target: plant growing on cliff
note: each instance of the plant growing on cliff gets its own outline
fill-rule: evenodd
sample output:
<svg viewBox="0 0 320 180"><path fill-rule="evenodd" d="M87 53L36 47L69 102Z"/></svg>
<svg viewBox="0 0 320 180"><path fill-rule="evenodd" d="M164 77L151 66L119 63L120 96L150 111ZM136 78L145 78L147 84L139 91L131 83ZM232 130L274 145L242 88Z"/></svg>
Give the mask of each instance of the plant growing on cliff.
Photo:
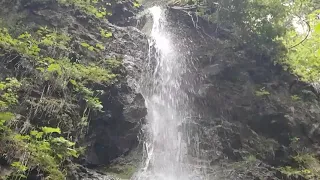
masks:
<svg viewBox="0 0 320 180"><path fill-rule="evenodd" d="M110 71L113 66L102 66L100 61L92 61L88 60L84 63L75 62L69 58L70 52L74 51L70 45L72 40L71 35L44 27L40 27L38 30L32 33L26 32L16 36L11 35L7 29L0 28L0 36L1 58L4 62L3 68L7 70L11 68L19 68L19 73L13 73L12 77L4 78L0 83L0 107L1 111L0 116L0 156L6 156L10 162L15 172L8 179L16 178L18 179L27 175L29 171L36 169L41 173L46 175L47 179L61 180L65 178L64 161L79 155L81 149L75 148L75 143L71 139L79 140L79 136L84 136L82 131L88 124L88 119L91 112L97 111L102 111L103 107L99 97L103 92L103 90L91 88L95 85L103 87L113 82L117 76ZM94 48L100 50L106 48L101 44L96 44ZM94 53L98 53L95 49Z"/></svg>
<svg viewBox="0 0 320 180"><path fill-rule="evenodd" d="M270 95L270 91L269 93L266 89L265 91L265 88L262 88L260 89L256 91L255 90L255 95L259 97L264 96Z"/></svg>
<svg viewBox="0 0 320 180"><path fill-rule="evenodd" d="M298 166L291 167L293 166L288 166L279 168L280 172L286 176L290 178L294 177L297 178L302 177L306 179L318 179L320 176L320 163L319 161L314 155L310 154L298 154L292 158L293 160L297 165Z"/></svg>
<svg viewBox="0 0 320 180"><path fill-rule="evenodd" d="M6 81L0 81L0 108L3 112L3 110L7 110L10 106L15 105L18 101L18 97L17 92L21 86L21 83L15 78L6 78Z"/></svg>
<svg viewBox="0 0 320 180"><path fill-rule="evenodd" d="M112 32L109 32L101 28L100 27L100 31L101 37L105 38L109 38L112 37L113 33L112 35Z"/></svg>
<svg viewBox="0 0 320 180"><path fill-rule="evenodd" d="M97 18L102 18L108 15L111 15L111 13L107 11L105 7L98 7L98 3L102 1L100 0L58 0L59 3L67 6L71 6L72 5L90 15L92 15L96 17Z"/></svg>
<svg viewBox="0 0 320 180"><path fill-rule="evenodd" d="M320 56L320 21L318 17L320 12L320 10L315 10L306 17L301 23L303 23L300 28L300 30L304 27L306 28L304 32L298 32L296 28L288 32L286 36L282 38L282 39L286 46L288 50L287 56L283 57L280 62L282 64L289 68L290 71L295 74L303 81L311 83L319 82L320 78L320 66L319 62Z"/></svg>
<svg viewBox="0 0 320 180"><path fill-rule="evenodd" d="M292 95L291 98L293 101L297 101L302 100L300 99L302 98L297 95Z"/></svg>
<svg viewBox="0 0 320 180"><path fill-rule="evenodd" d="M5 144L5 148L20 149L12 158L17 160L10 164L17 171L9 178L15 178L26 177L25 175L30 171L36 169L43 172L47 174L45 179L52 180L65 180L65 173L60 163L61 162L72 157L78 157L80 151L74 147L75 143L71 142L60 136L53 136L54 133L58 134L62 133L59 128L43 127L42 126L41 131L32 130L28 135L24 135L16 133L8 129L7 134L4 138L7 142Z"/></svg>
<svg viewBox="0 0 320 180"><path fill-rule="evenodd" d="M11 156L7 157L16 160L11 165L15 171L8 179L18 179L26 177L27 171L37 168L44 172L48 173L47 179L63 180L65 176L63 172L61 171L59 163L65 159L72 157L76 157L79 155L79 151L74 148L75 144L61 137L55 137L50 134L55 133L61 134L60 128L41 127L41 131L32 130L29 135L23 135L14 131L10 128L11 121L15 118L14 114L8 111L14 107L18 102L18 91L21 87L21 83L15 78L6 78L6 81L0 81L0 88L1 95L0 100L0 108L2 112L0 112L0 144L1 148L0 153L2 155L10 151Z"/></svg>
<svg viewBox="0 0 320 180"><path fill-rule="evenodd" d="M21 35L16 39L9 35L8 31L4 28L0 33L0 45L7 49L15 50L19 53L27 56L33 60L36 65L35 69L39 70L42 74L42 77L46 80L54 81L61 89L65 88L68 82L74 85L74 90L82 95L82 96L89 105L89 107L96 107L93 109L102 109L100 108L95 108L101 106L101 102L95 98L94 94L85 86L91 83L107 83L113 80L116 76L108 70L93 63L86 65L72 63L69 59L64 57L59 59L48 57L39 56L40 50L39 46L41 45L53 47L58 47L62 50L67 50L67 46L70 39L67 35L54 32L45 27L41 27L37 32L37 34L34 38L30 33L25 33ZM93 51L94 50L98 51L98 49L102 50L106 47L100 44L96 44L96 48L86 43L81 43L81 45ZM28 46L31 42L33 46ZM58 81L63 83L58 83Z"/></svg>

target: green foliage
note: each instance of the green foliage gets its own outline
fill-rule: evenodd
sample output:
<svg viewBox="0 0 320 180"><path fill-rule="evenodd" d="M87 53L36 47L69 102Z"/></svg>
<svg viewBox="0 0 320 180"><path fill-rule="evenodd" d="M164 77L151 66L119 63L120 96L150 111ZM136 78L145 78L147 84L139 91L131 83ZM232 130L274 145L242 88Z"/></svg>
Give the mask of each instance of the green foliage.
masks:
<svg viewBox="0 0 320 180"><path fill-rule="evenodd" d="M94 110L98 110L101 111L103 107L101 102L98 98L94 97L89 97L89 96L85 98L86 101L88 105L88 107Z"/></svg>
<svg viewBox="0 0 320 180"><path fill-rule="evenodd" d="M135 1L133 2L133 6L137 8L141 7L141 4L139 2Z"/></svg>
<svg viewBox="0 0 320 180"><path fill-rule="evenodd" d="M51 57L47 57L39 56L40 50L39 46L41 45L53 48L58 48L61 50L67 50L67 47L70 40L69 36L65 34L50 30L46 27L40 27L36 34L33 37L31 34L27 33L22 34L16 39L9 35L7 30L3 28L0 32L0 43L4 48L16 50L18 53L32 57L33 61L36 65L35 69L39 71L43 74L44 80L49 80L57 82L65 82L63 83L58 83L61 89L65 89L68 82L74 85L74 91L80 93L85 101L88 103L88 107L97 110L101 110L101 103L99 99L94 96L94 92L86 87L91 83L107 83L116 78L116 75L111 73L110 70L90 62L88 65L80 64L74 64L67 58L63 57L59 59L55 59ZM10 93L5 93L1 95L6 101L0 100L0 105L7 106L6 103L7 100L9 104L16 102L16 96ZM80 45L91 51L96 51L103 50L106 48L101 44L96 44L95 47L84 42ZM116 67L117 65L115 60L111 62L110 68ZM109 33L101 32L105 33L105 37L109 37ZM0 88L4 85L0 84ZM32 46L29 45L31 41Z"/></svg>
<svg viewBox="0 0 320 180"><path fill-rule="evenodd" d="M278 36L282 36L285 32L286 27L283 24L287 16L288 10L287 6L285 5L286 1L272 0L257 0L253 1L249 0L238 1L230 0L214 0L210 1L202 0L196 0L192 2L198 5L197 14L217 24L216 32L220 29L227 29L232 36L233 44L238 45L245 44L255 52L263 53L268 55L277 52L275 48L279 43L275 40Z"/></svg>
<svg viewBox="0 0 320 180"><path fill-rule="evenodd" d="M20 149L20 153L24 154L24 158L17 161L14 161L11 165L15 171L12 175L13 177L18 178L25 177L29 170L36 169L46 173L46 179L51 180L64 180L66 174L63 168L59 163L66 159L79 156L80 149L75 148L75 143L65 139L66 138L59 136L60 137L52 136L52 133L56 133L60 134L61 130L58 128L46 127L42 127L40 131L34 130L30 131L29 135L18 134L14 132L7 128L6 137L6 144L11 144L11 148L15 149L16 148ZM3 135L4 131L0 134Z"/></svg>
<svg viewBox="0 0 320 180"><path fill-rule="evenodd" d="M18 97L17 92L21 86L21 84L17 79L13 78L6 78L6 81L0 81L0 109L3 110L7 109L8 108L13 105L17 104L18 100Z"/></svg>
<svg viewBox="0 0 320 180"><path fill-rule="evenodd" d="M304 26L310 26L310 33L308 29L305 33L298 32L295 28L288 32L286 36L281 39L289 50L286 56L281 59L280 63L288 67L291 72L299 77L303 81L311 83L318 82L320 78L320 21L317 17L320 12L320 10L315 10L307 16L307 19L303 23Z"/></svg>
<svg viewBox="0 0 320 180"><path fill-rule="evenodd" d="M108 15L111 15L111 13L107 11L105 7L98 7L98 3L103 1L99 0L58 0L59 3L67 6L71 6L71 5L76 7L88 14L91 15L95 16L97 18L102 18Z"/></svg>
<svg viewBox="0 0 320 180"><path fill-rule="evenodd" d="M81 45L82 46L87 48L91 46L87 43L85 42L82 42Z"/></svg>
<svg viewBox="0 0 320 180"><path fill-rule="evenodd" d="M296 137L294 137L290 139L291 141L291 143L295 143L299 142L300 138Z"/></svg>
<svg viewBox="0 0 320 180"><path fill-rule="evenodd" d="M290 178L294 177L297 178L302 177L306 179L318 179L320 176L320 163L319 161L314 155L310 154L300 154L298 155L293 157L293 161L298 165L294 167L288 166L279 168L280 172Z"/></svg>
<svg viewBox="0 0 320 180"><path fill-rule="evenodd" d="M7 78L0 82L0 155L8 157L14 170L13 174L16 179L22 178L26 176L31 169L38 169L46 175L46 179L59 180L64 180L66 173L63 162L74 157L78 157L83 148L75 148L75 142L71 142L66 134L75 134L76 138L83 132L75 132L83 130L88 124L89 113L93 111L102 111L103 107L99 97L105 91L91 89L96 84L107 85L113 82L117 76L111 72L112 68L121 66L117 59L103 60L86 60L85 63L75 62L69 59L70 52L74 52L71 45L72 39L70 35L43 27L40 27L36 32L32 33L26 32L16 36L12 36L7 29L0 28L0 39L1 57L5 63L11 63L10 59L6 59L6 55L17 55L17 61L22 62L27 65L28 69L27 76L17 78L13 77ZM81 46L85 47L95 55L99 54L98 51L105 50L105 47L99 43L92 46L86 43L81 43ZM113 34L109 32L104 32L104 38L109 38ZM30 125L28 124L33 121L38 121L34 124ZM79 6L71 2L69 5ZM101 17L96 12L94 16ZM87 1L95 4L99 2ZM39 117L44 118L39 121ZM43 126L53 126L51 127L41 127ZM26 125L26 128L20 125ZM67 3L72 1L64 1Z"/></svg>
<svg viewBox="0 0 320 180"><path fill-rule="evenodd" d="M37 32L40 38L39 43L40 44L47 46L54 47L58 47L59 49L66 50L68 49L68 43L69 43L71 39L70 38L67 34L61 33L56 32L58 31L53 31L49 29L46 27L40 27L40 28Z"/></svg>
<svg viewBox="0 0 320 180"><path fill-rule="evenodd" d="M269 93L266 89L265 91L265 88L261 88L260 90L255 91L255 95L259 97L264 96L270 95L270 91Z"/></svg>
<svg viewBox="0 0 320 180"><path fill-rule="evenodd" d="M112 37L113 33L112 35L112 32L108 32L105 30L101 28L100 29L100 33L103 38L108 38Z"/></svg>
<svg viewBox="0 0 320 180"><path fill-rule="evenodd" d="M62 66L61 68L60 64L50 64L47 69L48 70L46 71L50 73L55 72L60 76L62 75Z"/></svg>
<svg viewBox="0 0 320 180"><path fill-rule="evenodd" d="M16 39L11 36L8 32L8 30L4 28L0 28L0 46L6 49L11 49L16 51L22 54L22 55L34 57L39 55L40 49L38 46L39 43L34 39L31 38L31 34L30 34L27 32L23 34L22 34Z"/></svg>
<svg viewBox="0 0 320 180"><path fill-rule="evenodd" d="M292 95L291 98L293 101L298 101L302 99L297 95Z"/></svg>
<svg viewBox="0 0 320 180"><path fill-rule="evenodd" d="M105 50L105 47L101 44L96 44L95 47L90 45L91 44L85 43L87 42L83 42L82 41L81 46L86 48L90 51L97 51L97 52L101 50Z"/></svg>
<svg viewBox="0 0 320 180"><path fill-rule="evenodd" d="M22 164L20 163L22 162L16 162L18 161L14 162L10 165L14 168L14 169L16 172L14 176L15 177L20 178L18 179L22 178L26 178L28 177L24 175L25 173L28 169L28 167Z"/></svg>
<svg viewBox="0 0 320 180"><path fill-rule="evenodd" d="M47 127L43 127L41 128L44 134L48 134L55 133L61 134L61 132L60 128L55 128Z"/></svg>
<svg viewBox="0 0 320 180"><path fill-rule="evenodd" d="M122 64L121 60L116 58L112 58L104 60L108 67L112 68L110 69L115 69L119 68Z"/></svg>
<svg viewBox="0 0 320 180"><path fill-rule="evenodd" d="M299 176L303 177L307 179L309 179L313 178L312 173L309 169L304 169L300 170L289 166L284 166L286 167L282 167L279 169L281 173L285 175L289 178L294 178L292 177L299 178Z"/></svg>
<svg viewBox="0 0 320 180"><path fill-rule="evenodd" d="M101 50L105 50L105 47L101 44L96 44L96 48L100 49Z"/></svg>
<svg viewBox="0 0 320 180"><path fill-rule="evenodd" d="M0 112L0 135L4 134L10 130L6 125L8 122L14 118L14 114L10 112Z"/></svg>
<svg viewBox="0 0 320 180"><path fill-rule="evenodd" d="M28 57L33 58L38 61L39 61L40 57L40 52L41 50L39 46L41 45L52 48L58 48L61 50L67 50L70 39L66 34L53 31L50 30L45 27L40 27L36 34L33 37L30 33L26 32L20 35L16 38L12 37L8 32L8 30L4 28L2 30L0 27L0 46L6 49L14 50L20 54ZM48 51L45 53L50 54Z"/></svg>
<svg viewBox="0 0 320 180"><path fill-rule="evenodd" d="M82 42L81 45L82 46L88 49L89 51L93 51L98 50L93 46L89 45L88 43Z"/></svg>
<svg viewBox="0 0 320 180"><path fill-rule="evenodd" d="M256 156L252 155L248 155L250 156L247 156L243 159L248 163L252 163L257 161L257 160Z"/></svg>

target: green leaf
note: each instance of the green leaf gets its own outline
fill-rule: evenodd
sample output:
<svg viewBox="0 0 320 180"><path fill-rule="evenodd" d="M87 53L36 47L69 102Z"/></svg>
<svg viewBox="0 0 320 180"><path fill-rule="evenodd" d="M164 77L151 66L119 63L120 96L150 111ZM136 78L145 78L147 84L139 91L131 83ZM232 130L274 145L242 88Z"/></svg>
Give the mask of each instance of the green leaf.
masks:
<svg viewBox="0 0 320 180"><path fill-rule="evenodd" d="M78 86L78 84L75 80L71 79L69 81L72 85L77 86Z"/></svg>
<svg viewBox="0 0 320 180"><path fill-rule="evenodd" d="M30 140L30 136L26 135L16 134L14 137L14 139L18 140L22 140L22 141L26 140Z"/></svg>
<svg viewBox="0 0 320 180"><path fill-rule="evenodd" d="M102 44L96 44L96 47L102 50L106 49L105 48Z"/></svg>
<svg viewBox="0 0 320 180"><path fill-rule="evenodd" d="M61 160L63 157L63 155L61 154L56 154Z"/></svg>
<svg viewBox="0 0 320 180"><path fill-rule="evenodd" d="M81 46L85 47L89 47L91 46L87 43L83 42L82 41Z"/></svg>
<svg viewBox="0 0 320 180"><path fill-rule="evenodd" d="M41 132L34 130L35 131L31 131L30 134L31 135L35 137L37 139L38 139L42 138L43 134L43 132Z"/></svg>
<svg viewBox="0 0 320 180"><path fill-rule="evenodd" d="M60 75L62 74L62 69L60 65L61 64L50 64L47 69L48 72L57 72L59 76Z"/></svg>
<svg viewBox="0 0 320 180"><path fill-rule="evenodd" d="M77 158L78 156L79 158L79 154L75 149L67 148L68 150L68 155L70 155Z"/></svg>
<svg viewBox="0 0 320 180"><path fill-rule="evenodd" d="M56 143L64 144L68 147L71 147L75 145L75 143L65 139L64 137L59 137L57 138L53 138L51 142Z"/></svg>
<svg viewBox="0 0 320 180"><path fill-rule="evenodd" d="M109 32L104 35L107 39L108 38L113 36L112 32Z"/></svg>
<svg viewBox="0 0 320 180"><path fill-rule="evenodd" d="M0 112L0 119L6 121L10 120L14 118L14 114L10 112Z"/></svg>
<svg viewBox="0 0 320 180"><path fill-rule="evenodd" d="M314 30L315 28L315 32L320 34L320 23L319 23L315 26Z"/></svg>
<svg viewBox="0 0 320 180"><path fill-rule="evenodd" d="M38 146L37 147L42 151L51 151L52 150L49 142L42 140L44 141L38 141Z"/></svg>
<svg viewBox="0 0 320 180"><path fill-rule="evenodd" d="M41 128L44 133L47 134L56 133L61 134L61 132L60 128L45 127L43 127Z"/></svg>
<svg viewBox="0 0 320 180"><path fill-rule="evenodd" d="M39 133L38 131L34 130L35 131L31 131L30 134L30 135L35 136Z"/></svg>
<svg viewBox="0 0 320 180"><path fill-rule="evenodd" d="M93 51L94 51L95 48L93 46L89 46L88 49L88 50Z"/></svg>
<svg viewBox="0 0 320 180"><path fill-rule="evenodd" d="M133 4L135 8L136 7L137 8L141 6L138 2L134 2Z"/></svg>
<svg viewBox="0 0 320 180"><path fill-rule="evenodd" d="M14 167L19 171L23 171L23 172L29 169L28 168L28 167L22 164L18 161L14 162L10 165L13 167Z"/></svg>

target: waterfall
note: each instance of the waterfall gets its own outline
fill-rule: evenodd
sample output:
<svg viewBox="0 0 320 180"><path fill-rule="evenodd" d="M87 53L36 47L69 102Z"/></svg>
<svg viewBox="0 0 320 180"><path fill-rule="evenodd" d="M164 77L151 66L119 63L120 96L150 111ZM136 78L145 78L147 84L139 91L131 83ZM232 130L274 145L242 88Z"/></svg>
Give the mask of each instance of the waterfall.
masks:
<svg viewBox="0 0 320 180"><path fill-rule="evenodd" d="M140 83L142 93L145 98L148 111L147 122L144 133L147 138L144 143L145 151L145 166L132 179L137 180L194 180L196 177L191 177L193 173L188 164L187 151L187 138L184 132L184 124L189 114L188 101L188 96L181 90L182 76L186 71L186 60L185 56L175 44L178 39L174 38L167 29L168 25L166 21L165 11L160 7L156 6L149 9L149 12L154 20L149 42L149 62L147 63L146 70Z"/></svg>

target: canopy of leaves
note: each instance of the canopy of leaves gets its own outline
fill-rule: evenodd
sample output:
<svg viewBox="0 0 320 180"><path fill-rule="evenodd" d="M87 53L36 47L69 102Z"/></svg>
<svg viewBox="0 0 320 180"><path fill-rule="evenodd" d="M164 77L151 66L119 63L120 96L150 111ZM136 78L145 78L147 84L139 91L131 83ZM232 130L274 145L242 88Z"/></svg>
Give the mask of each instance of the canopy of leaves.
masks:
<svg viewBox="0 0 320 180"><path fill-rule="evenodd" d="M303 23L298 27L304 30L303 32L298 32L297 28L290 31L287 34L283 39L288 49L287 56L284 57L281 62L284 64L286 69L288 69L295 74L300 77L301 80L311 83L319 82L320 78L320 22L319 18L320 10L316 10L305 16L307 17L302 21L299 22Z"/></svg>
<svg viewBox="0 0 320 180"><path fill-rule="evenodd" d="M233 0L214 0L210 1L202 0L193 0L191 3L197 5L197 14L217 24L219 29L226 30L233 35L233 43L238 44L243 47L243 45L252 52L266 55L277 63L279 62L302 80L310 83L319 82L320 78L320 48L320 25L319 21L320 17L320 4L319 0L298 0L294 1L288 0L245 0L241 1Z"/></svg>

